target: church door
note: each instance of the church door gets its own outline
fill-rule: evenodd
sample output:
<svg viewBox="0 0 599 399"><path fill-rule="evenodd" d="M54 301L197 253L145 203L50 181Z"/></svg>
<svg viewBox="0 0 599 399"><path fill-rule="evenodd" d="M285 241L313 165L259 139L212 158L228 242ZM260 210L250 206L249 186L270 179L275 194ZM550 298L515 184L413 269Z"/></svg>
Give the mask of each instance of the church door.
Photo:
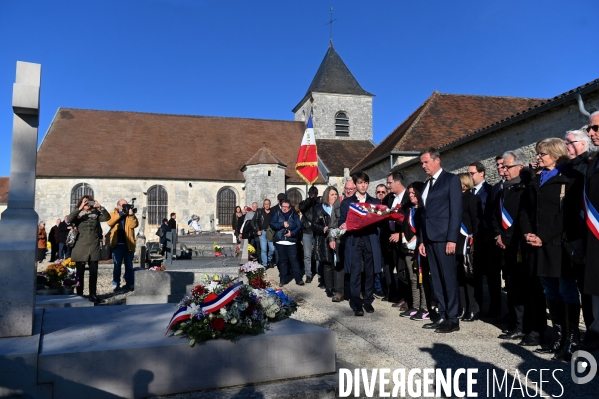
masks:
<svg viewBox="0 0 599 399"><path fill-rule="evenodd" d="M223 188L218 192L217 197L217 215L219 226L223 227L232 226L232 220L236 205L236 197L235 193L232 189L228 188Z"/></svg>

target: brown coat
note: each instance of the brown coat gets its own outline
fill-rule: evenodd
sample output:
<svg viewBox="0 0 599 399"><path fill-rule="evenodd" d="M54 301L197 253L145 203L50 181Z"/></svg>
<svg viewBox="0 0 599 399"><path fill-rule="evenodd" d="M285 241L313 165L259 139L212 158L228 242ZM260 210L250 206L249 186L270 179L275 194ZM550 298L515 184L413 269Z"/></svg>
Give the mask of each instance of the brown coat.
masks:
<svg viewBox="0 0 599 399"><path fill-rule="evenodd" d="M125 220L125 229L126 241L128 248L129 252L134 252L136 247L135 232L135 228L138 227L138 218L134 215L128 215ZM122 229L121 223L119 223L120 217L119 211L116 207L113 212L110 213L110 219L107 223L111 229L110 234L110 242L111 248L115 248L118 243L117 231Z"/></svg>
<svg viewBox="0 0 599 399"><path fill-rule="evenodd" d="M45 229L44 229L40 226L38 226L38 241L37 248L40 249L46 249L47 247L47 237Z"/></svg>

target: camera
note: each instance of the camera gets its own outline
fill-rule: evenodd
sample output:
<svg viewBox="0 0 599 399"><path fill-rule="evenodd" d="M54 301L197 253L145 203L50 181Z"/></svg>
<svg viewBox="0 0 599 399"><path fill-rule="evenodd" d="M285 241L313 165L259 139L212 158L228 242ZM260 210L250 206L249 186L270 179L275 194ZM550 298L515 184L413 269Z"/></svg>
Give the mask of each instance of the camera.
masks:
<svg viewBox="0 0 599 399"><path fill-rule="evenodd" d="M131 201L131 203L123 204L122 207L122 212L126 214L130 213L129 212L129 210L132 210L133 213L137 213L137 209L135 206L135 204L136 198L132 198Z"/></svg>
<svg viewBox="0 0 599 399"><path fill-rule="evenodd" d="M96 203L94 200L88 200L86 203L87 206L94 207Z"/></svg>

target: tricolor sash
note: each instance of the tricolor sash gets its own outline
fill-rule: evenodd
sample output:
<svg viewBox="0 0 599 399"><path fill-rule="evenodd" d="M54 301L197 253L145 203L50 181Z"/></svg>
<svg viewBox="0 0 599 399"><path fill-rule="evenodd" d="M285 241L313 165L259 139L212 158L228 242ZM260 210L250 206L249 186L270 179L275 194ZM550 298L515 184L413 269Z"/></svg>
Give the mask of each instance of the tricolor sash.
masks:
<svg viewBox="0 0 599 399"><path fill-rule="evenodd" d="M467 248L469 244L472 244L473 240L472 235L469 234L467 229L463 222L462 224L461 222L460 233L461 234L466 237L464 244L463 251L463 255L467 255Z"/></svg>
<svg viewBox="0 0 599 399"><path fill-rule="evenodd" d="M416 208L412 207L409 214L408 221L409 226L412 233L416 233L415 220L415 209Z"/></svg>
<svg viewBox="0 0 599 399"><path fill-rule="evenodd" d="M586 185L584 191L583 205L583 209L585 214L585 220L588 227L595 237L599 240L599 214L588 198L586 192Z"/></svg>
<svg viewBox="0 0 599 399"><path fill-rule="evenodd" d="M509 229L512 225L513 224L513 220L503 205L503 200L500 196L499 208L500 206L500 212L502 220L502 226L504 230L505 230Z"/></svg>
<svg viewBox="0 0 599 399"><path fill-rule="evenodd" d="M242 288L243 284L242 282L237 282L229 287L215 298L209 301L204 302L199 306L204 313L211 313L217 311L229 303L237 296L238 296ZM187 311L187 307L183 306L176 311L170 321L167 328L167 333L174 324L191 318L191 314Z"/></svg>
<svg viewBox="0 0 599 399"><path fill-rule="evenodd" d="M361 216L364 216L368 214L368 212L360 207L358 203L354 203L350 204L349 210Z"/></svg>

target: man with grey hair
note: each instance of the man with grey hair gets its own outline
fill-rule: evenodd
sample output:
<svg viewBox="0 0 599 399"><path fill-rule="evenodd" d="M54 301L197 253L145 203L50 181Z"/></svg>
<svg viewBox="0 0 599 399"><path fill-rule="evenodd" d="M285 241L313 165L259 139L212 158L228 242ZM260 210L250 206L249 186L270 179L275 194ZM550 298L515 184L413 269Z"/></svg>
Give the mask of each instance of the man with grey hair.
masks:
<svg viewBox="0 0 599 399"><path fill-rule="evenodd" d="M584 175L586 175L587 167L590 160L590 151L593 146L589 137L583 130L571 130L566 132L564 139L567 149L570 162L574 169L580 172Z"/></svg>
<svg viewBox="0 0 599 399"><path fill-rule="evenodd" d="M584 282L578 280L579 286L583 287L582 294L591 295L591 303L593 320L587 320L587 316L584 311L584 301L583 304L583 313L587 327L587 331L583 343L575 348L583 350L590 351L599 349L599 284L596 283L599 279L599 224L595 216L599 207L599 153L589 163L585 178L585 188L584 203L585 219L587 227L587 239L584 278ZM590 115L587 130L588 135L594 145L599 147L599 110Z"/></svg>

